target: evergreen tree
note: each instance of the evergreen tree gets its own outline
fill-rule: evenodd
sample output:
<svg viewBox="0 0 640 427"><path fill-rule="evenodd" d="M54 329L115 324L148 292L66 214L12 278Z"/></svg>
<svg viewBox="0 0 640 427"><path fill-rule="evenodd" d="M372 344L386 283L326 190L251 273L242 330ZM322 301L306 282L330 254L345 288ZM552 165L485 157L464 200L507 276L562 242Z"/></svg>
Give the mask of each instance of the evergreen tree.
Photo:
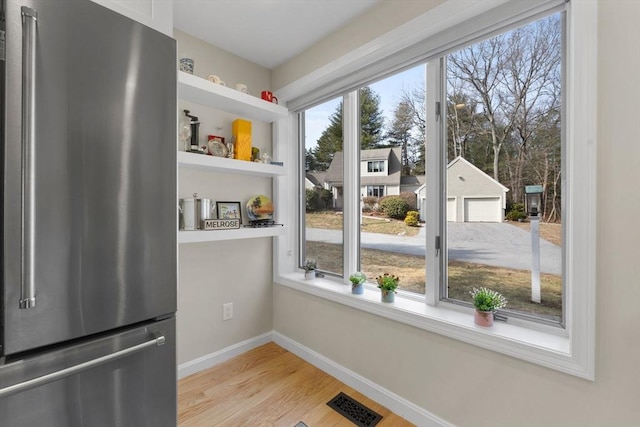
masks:
<svg viewBox="0 0 640 427"><path fill-rule="evenodd" d="M410 175L413 168L413 164L417 159L411 158L410 147L414 145L415 139L413 135L414 127L414 120L412 107L407 101L402 101L395 107L394 116L390 128L387 134L388 142L390 146L397 146L401 147L402 175Z"/></svg>
<svg viewBox="0 0 640 427"><path fill-rule="evenodd" d="M315 164L320 171L327 170L333 158L334 153L342 150L343 137L342 102L340 102L335 111L329 118L329 124L318 139L316 147L312 151L312 159L308 162Z"/></svg>
<svg viewBox="0 0 640 427"><path fill-rule="evenodd" d="M361 125L360 142L362 150L376 148L379 146L383 138L383 134L384 118L383 113L380 108L380 97L368 87L364 87L359 90L360 110L360 123Z"/></svg>
<svg viewBox="0 0 640 427"><path fill-rule="evenodd" d="M305 154L305 169L307 172L311 172L321 170L311 149L306 149Z"/></svg>
<svg viewBox="0 0 640 427"><path fill-rule="evenodd" d="M323 132L317 142L317 146L313 149L307 157L307 164L315 166L316 170L327 170L333 158L334 153L343 150L343 105L341 101L329 118L329 124ZM361 142L361 149L366 149L375 148L379 146L383 136L384 117L380 108L380 99L378 95L369 88L366 87L359 90L361 132L360 136Z"/></svg>

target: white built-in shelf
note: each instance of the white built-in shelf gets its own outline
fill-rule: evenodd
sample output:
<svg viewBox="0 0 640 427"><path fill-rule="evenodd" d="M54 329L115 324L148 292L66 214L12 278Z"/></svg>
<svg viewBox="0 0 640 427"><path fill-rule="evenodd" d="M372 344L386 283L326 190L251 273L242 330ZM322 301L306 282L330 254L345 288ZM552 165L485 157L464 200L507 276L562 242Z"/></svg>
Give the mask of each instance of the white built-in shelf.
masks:
<svg viewBox="0 0 640 427"><path fill-rule="evenodd" d="M213 172L219 172L264 177L273 177L286 175L287 171L285 166L274 165L219 157L201 154L178 151L178 161L180 168L187 168L198 169Z"/></svg>
<svg viewBox="0 0 640 427"><path fill-rule="evenodd" d="M219 230L205 231L201 230L189 231L179 231L178 240L180 244L207 242L229 240L245 239L252 238L271 237L280 235L285 233L285 227L279 226L274 227L254 228L243 228L231 230Z"/></svg>
<svg viewBox="0 0 640 427"><path fill-rule="evenodd" d="M260 98L241 92L237 90L209 82L208 80L180 71L178 78L178 94L179 98L199 104L222 110L228 113L237 115L243 118L257 120L267 122L273 122L288 117L288 111L285 107L265 101Z"/></svg>

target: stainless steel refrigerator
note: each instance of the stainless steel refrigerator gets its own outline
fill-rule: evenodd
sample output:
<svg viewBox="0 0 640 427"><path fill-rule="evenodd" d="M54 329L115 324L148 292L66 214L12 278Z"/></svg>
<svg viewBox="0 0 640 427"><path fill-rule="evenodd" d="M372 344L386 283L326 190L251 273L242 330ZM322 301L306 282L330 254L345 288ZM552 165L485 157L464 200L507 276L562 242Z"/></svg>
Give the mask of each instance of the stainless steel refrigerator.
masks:
<svg viewBox="0 0 640 427"><path fill-rule="evenodd" d="M176 426L176 382L175 325L177 268L176 223L176 45L173 39L87 0L2 0L2 29L0 33L1 101L2 234L0 300L0 427L47 426L136 426Z"/></svg>

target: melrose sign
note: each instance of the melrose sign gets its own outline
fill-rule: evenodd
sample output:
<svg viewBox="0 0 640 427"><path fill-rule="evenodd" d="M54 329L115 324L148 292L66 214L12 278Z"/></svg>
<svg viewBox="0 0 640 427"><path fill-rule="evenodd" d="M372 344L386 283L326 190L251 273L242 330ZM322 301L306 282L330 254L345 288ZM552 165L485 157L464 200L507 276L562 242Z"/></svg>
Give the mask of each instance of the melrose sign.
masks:
<svg viewBox="0 0 640 427"><path fill-rule="evenodd" d="M240 219L207 219L203 220L204 226L204 230L217 230L240 229Z"/></svg>

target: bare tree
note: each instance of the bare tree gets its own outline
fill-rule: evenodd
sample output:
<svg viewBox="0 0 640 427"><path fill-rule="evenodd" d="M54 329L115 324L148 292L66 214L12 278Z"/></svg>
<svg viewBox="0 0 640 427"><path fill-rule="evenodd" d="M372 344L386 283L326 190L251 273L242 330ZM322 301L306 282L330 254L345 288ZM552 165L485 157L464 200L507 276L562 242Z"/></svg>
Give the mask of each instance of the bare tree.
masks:
<svg viewBox="0 0 640 427"><path fill-rule="evenodd" d="M503 99L503 111L511 117L512 131L511 141L515 149L515 157L509 162L512 197L516 200L522 199L523 176L531 158L528 154L528 146L537 135L548 130L549 112L559 112L560 88L560 73L561 57L560 30L557 17L550 17L530 25L518 28L507 34L504 40L506 45L500 74L501 82L500 95ZM559 144L559 133L558 139L550 142Z"/></svg>
<svg viewBox="0 0 640 427"><path fill-rule="evenodd" d="M400 103L405 105L410 111L413 124L414 136L412 143L409 148L410 156L412 159L412 175L419 175L425 173L426 148L426 90L424 82L410 90L403 90Z"/></svg>
<svg viewBox="0 0 640 427"><path fill-rule="evenodd" d="M493 152L493 178L499 181L499 163L500 155L504 142L510 134L513 127L513 118L502 111L505 107L504 102L501 71L506 55L505 35L501 35L473 45L453 53L447 57L447 79L450 86L457 87L462 90L482 108L482 113L488 126Z"/></svg>
<svg viewBox="0 0 640 427"><path fill-rule="evenodd" d="M477 108L477 103L463 92L458 92L454 91L448 91L447 100L448 151L449 160L458 156L467 157L467 148L469 144L480 141L480 137L479 132L481 124L476 112Z"/></svg>
<svg viewBox="0 0 640 427"><path fill-rule="evenodd" d="M522 202L524 184L541 183L545 189L545 196L552 198L550 210L556 214L560 208L553 209L559 189L560 154L561 46L560 17L553 15L450 54L447 58L447 73L450 115L450 131L454 139L454 155L465 155L469 141L475 141L486 134L493 153L493 178L509 186L512 201ZM477 103L476 111L484 118L473 125L475 132L465 129L466 124L461 114L462 110L454 107Z"/></svg>

